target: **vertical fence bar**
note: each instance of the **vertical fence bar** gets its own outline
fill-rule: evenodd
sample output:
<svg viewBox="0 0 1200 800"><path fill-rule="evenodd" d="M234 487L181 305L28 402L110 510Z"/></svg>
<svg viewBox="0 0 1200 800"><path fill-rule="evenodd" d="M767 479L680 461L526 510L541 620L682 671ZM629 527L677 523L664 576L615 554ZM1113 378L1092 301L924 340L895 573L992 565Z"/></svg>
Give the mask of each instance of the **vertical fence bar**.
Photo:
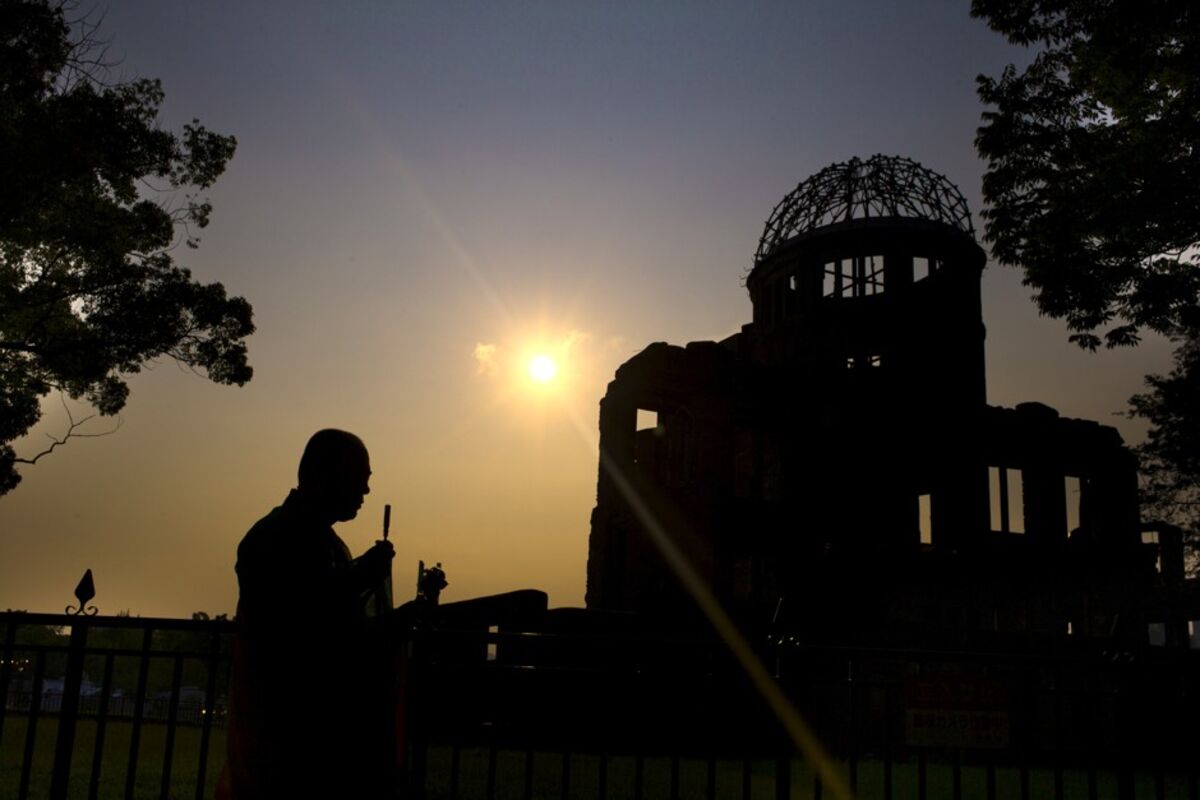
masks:
<svg viewBox="0 0 1200 800"><path fill-rule="evenodd" d="M749 755L743 757L742 770L742 800L750 800L752 789L752 759Z"/></svg>
<svg viewBox="0 0 1200 800"><path fill-rule="evenodd" d="M459 777L461 757L461 745L459 740L456 736L451 744L450 785L449 791L451 800L457 800L459 789Z"/></svg>
<svg viewBox="0 0 1200 800"><path fill-rule="evenodd" d="M525 753L524 784L524 791L523 796L524 800L532 800L533 792L534 750L532 741L528 741Z"/></svg>
<svg viewBox="0 0 1200 800"><path fill-rule="evenodd" d="M111 652L105 656L101 695L97 712L96 730L89 786L89 800L97 800L103 762L103 754L108 716L109 701L112 690L112 681L114 662L114 656Z"/></svg>
<svg viewBox="0 0 1200 800"><path fill-rule="evenodd" d="M1135 789L1133 757L1130 752L1131 738L1125 731L1125 724L1132 718L1132 702L1127 690L1137 678L1135 668L1130 665L1119 662L1116 666L1120 679L1114 690L1114 703L1116 708L1118 731L1117 739L1118 755L1116 766L1117 794L1119 800L1135 800Z"/></svg>
<svg viewBox="0 0 1200 800"><path fill-rule="evenodd" d="M428 693L426 662L431 645L421 632L413 627L406 627L398 638L400 673L398 693L400 710L396 713L400 730L401 745L398 750L402 759L403 771L402 780L406 796L423 797L426 790L426 747L428 743L431 718L425 707L424 695Z"/></svg>
<svg viewBox="0 0 1200 800"><path fill-rule="evenodd" d="M922 748L917 755L917 796L918 800L927 800L927 760L925 751Z"/></svg>
<svg viewBox="0 0 1200 800"><path fill-rule="evenodd" d="M962 776L961 751L957 748L953 750L952 763L952 794L953 800L962 800Z"/></svg>
<svg viewBox="0 0 1200 800"><path fill-rule="evenodd" d="M1023 681L1024 702L1022 704L1024 719L1023 725L1024 729L1016 748L1016 756L1018 760L1018 773L1020 800L1031 800L1030 769L1031 754L1034 750L1033 736L1036 728L1037 710L1039 706L1037 680L1033 675L1025 675Z"/></svg>
<svg viewBox="0 0 1200 800"><path fill-rule="evenodd" d="M673 752L670 761L669 794L672 800L679 797L680 774L680 758L678 752Z"/></svg>
<svg viewBox="0 0 1200 800"><path fill-rule="evenodd" d="M711 751L707 761L706 788L706 800L716 800L716 786L717 782L716 769L716 765L717 759L715 751Z"/></svg>
<svg viewBox="0 0 1200 800"><path fill-rule="evenodd" d="M493 724L489 733L488 756L486 787L486 797L490 800L495 799L497 764L497 747L495 725Z"/></svg>
<svg viewBox="0 0 1200 800"><path fill-rule="evenodd" d="M1117 792L1118 800L1135 800L1133 768L1128 756L1122 753L1122 761L1118 764L1116 772L1117 782Z"/></svg>
<svg viewBox="0 0 1200 800"><path fill-rule="evenodd" d="M854 665L853 659L847 659L846 666L846 688L847 706L845 719L847 720L847 765L849 786L852 795L857 795L857 737L856 733L857 721L856 709Z"/></svg>
<svg viewBox="0 0 1200 800"><path fill-rule="evenodd" d="M200 750L198 758L198 771L197 775L196 800L203 800L206 784L208 761L213 721L216 714L216 687L220 664L221 632L214 625L210 641L207 677L202 709L202 724Z"/></svg>
<svg viewBox="0 0 1200 800"><path fill-rule="evenodd" d="M791 765L790 754L786 751L776 758L776 767L775 796L776 800L790 800L791 790Z"/></svg>
<svg viewBox="0 0 1200 800"><path fill-rule="evenodd" d="M160 794L161 800L170 800L170 784L173 761L173 754L178 718L182 677L183 659L182 655L175 655L174 660L168 714Z"/></svg>
<svg viewBox="0 0 1200 800"><path fill-rule="evenodd" d="M1060 668L1056 665L1052 673L1052 684L1053 700L1052 704L1054 745L1054 767L1053 771L1054 789L1053 800L1064 800L1065 787L1064 782L1063 765L1065 749L1063 742L1064 736L1062 718L1064 714L1062 694L1063 681Z"/></svg>
<svg viewBox="0 0 1200 800"><path fill-rule="evenodd" d="M28 796L29 785L34 757L37 728L37 724L40 714L43 683L46 655L45 650L38 650L36 655L26 732L25 748L23 756L21 773L18 790L18 800L25 800Z"/></svg>
<svg viewBox="0 0 1200 800"><path fill-rule="evenodd" d="M598 797L602 800L606 800L607 796L608 772L608 755L607 750L601 752L598 773Z"/></svg>
<svg viewBox="0 0 1200 800"><path fill-rule="evenodd" d="M50 794L51 800L66 800L70 774L82 681L84 658L88 629L87 623L77 620L71 627L62 697L59 714L54 761L52 770Z"/></svg>
<svg viewBox="0 0 1200 800"><path fill-rule="evenodd" d="M562 763L561 796L562 800L567 800L570 788L570 751L564 750L562 754Z"/></svg>
<svg viewBox="0 0 1200 800"><path fill-rule="evenodd" d="M883 685L883 738L882 749L884 773L883 779L884 789L884 800L892 800L894 795L893 788L893 767L892 758L893 748L892 733L893 729L892 722L892 699L893 693L890 686Z"/></svg>
<svg viewBox="0 0 1200 800"><path fill-rule="evenodd" d="M137 766L139 754L141 730L146 699L150 654L153 637L153 627L144 628L140 656L138 682L134 700L134 716L132 724L126 777L125 800L133 800L135 788Z"/></svg>
<svg viewBox="0 0 1200 800"><path fill-rule="evenodd" d="M0 657L0 744L2 744L4 731L10 682L13 669L15 656L14 651L15 635L18 624L11 615L5 615L5 631L3 651Z"/></svg>

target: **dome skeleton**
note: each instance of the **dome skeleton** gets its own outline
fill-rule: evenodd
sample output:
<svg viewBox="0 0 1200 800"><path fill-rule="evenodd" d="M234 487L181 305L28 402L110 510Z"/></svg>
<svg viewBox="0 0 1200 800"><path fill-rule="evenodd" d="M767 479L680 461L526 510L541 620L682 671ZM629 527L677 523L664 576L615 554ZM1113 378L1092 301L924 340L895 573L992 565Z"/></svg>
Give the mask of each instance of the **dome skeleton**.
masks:
<svg viewBox="0 0 1200 800"><path fill-rule="evenodd" d="M973 236L974 232L970 213L965 200L955 185L944 177L907 158L876 155L866 161L856 158L829 166L803 181L776 206L766 224L756 252L755 261L761 261L793 237L821 228L872 218L911 218L944 223Z"/></svg>

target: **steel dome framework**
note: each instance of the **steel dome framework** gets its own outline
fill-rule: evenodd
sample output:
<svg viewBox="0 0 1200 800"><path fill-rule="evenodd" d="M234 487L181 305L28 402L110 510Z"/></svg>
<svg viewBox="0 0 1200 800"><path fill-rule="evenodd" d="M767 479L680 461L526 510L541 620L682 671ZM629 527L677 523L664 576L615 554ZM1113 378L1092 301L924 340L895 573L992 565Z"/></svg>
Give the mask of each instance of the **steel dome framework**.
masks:
<svg viewBox="0 0 1200 800"><path fill-rule="evenodd" d="M857 158L828 166L802 182L776 206L766 224L756 252L756 262L766 258L782 244L796 236L829 226L872 218L910 218L944 223L972 236L974 231L967 203L956 186L945 177L926 168L914 160L896 156L876 155L865 161Z"/></svg>

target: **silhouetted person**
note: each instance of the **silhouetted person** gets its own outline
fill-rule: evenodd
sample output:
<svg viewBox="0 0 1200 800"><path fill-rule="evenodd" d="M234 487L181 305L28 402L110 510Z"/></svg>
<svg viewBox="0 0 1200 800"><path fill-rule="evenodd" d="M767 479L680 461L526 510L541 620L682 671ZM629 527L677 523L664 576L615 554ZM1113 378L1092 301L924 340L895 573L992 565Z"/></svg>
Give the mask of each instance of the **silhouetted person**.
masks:
<svg viewBox="0 0 1200 800"><path fill-rule="evenodd" d="M366 607L373 591L390 572L392 544L381 540L356 560L330 526L355 517L369 489L370 466L367 450L358 436L331 428L312 435L300 460L298 485L283 502L252 527L239 544L236 567L239 591L228 758L221 791L230 798L351 798L388 796L391 720L383 659L367 622Z"/></svg>

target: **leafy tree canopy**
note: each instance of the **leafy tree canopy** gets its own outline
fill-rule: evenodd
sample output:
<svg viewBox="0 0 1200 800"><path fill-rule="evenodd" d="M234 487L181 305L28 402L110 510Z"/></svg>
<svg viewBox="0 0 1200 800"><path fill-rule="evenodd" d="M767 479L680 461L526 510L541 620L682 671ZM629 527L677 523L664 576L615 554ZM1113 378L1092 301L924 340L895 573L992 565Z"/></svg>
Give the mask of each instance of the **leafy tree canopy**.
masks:
<svg viewBox="0 0 1200 800"><path fill-rule="evenodd" d="M1147 379L1148 392L1134 396L1131 400L1132 415L1146 418L1151 424L1147 439L1138 449L1144 477L1143 499L1149 508L1163 518L1181 526L1190 536L1194 550L1192 569L1196 572L1200 558L1200 418L1200 336L1192 336L1182 341L1176 351L1174 369L1166 376L1151 375Z"/></svg>
<svg viewBox="0 0 1200 800"><path fill-rule="evenodd" d="M986 235L999 262L1022 267L1042 312L1066 320L1074 341L1088 348L1136 343L1143 327L1170 336L1199 325L1200 272L1196 267L1200 225L1200 10L1189 0L974 0L972 12L1015 43L1038 47L1033 61L1023 72L1010 65L997 80L983 75L977 80L980 97L988 107L975 144L988 164L983 183Z"/></svg>
<svg viewBox="0 0 1200 800"><path fill-rule="evenodd" d="M1175 365L1169 376L1148 376L1146 393L1131 398L1131 413L1152 423L1147 441L1138 449L1151 512L1185 525L1200 539L1200 242L1200 5L1188 0L975 0L971 11L1012 42L1035 48L1034 59L1023 71L1009 65L998 78L979 77L978 93L987 106L975 145L988 166L983 181L985 236L1000 263L1021 267L1041 312L1066 320L1071 340L1088 349L1136 344L1145 329L1164 335L1176 342Z"/></svg>
<svg viewBox="0 0 1200 800"><path fill-rule="evenodd" d="M125 378L152 360L168 356L220 383L242 385L252 377L244 341L253 331L251 306L241 297L229 297L220 283L202 284L174 262L173 251L179 240L195 248L197 232L208 224L212 206L197 194L214 183L235 151L236 139L211 132L194 120L177 133L160 129L155 121L165 94L158 80L106 83L103 50L87 20L68 22L63 3L52 0L0 0L0 255L0 495L12 489L21 480L14 464L37 460L18 457L11 444L41 419L40 398L54 391L91 404L102 416L118 413L129 395Z"/></svg>

